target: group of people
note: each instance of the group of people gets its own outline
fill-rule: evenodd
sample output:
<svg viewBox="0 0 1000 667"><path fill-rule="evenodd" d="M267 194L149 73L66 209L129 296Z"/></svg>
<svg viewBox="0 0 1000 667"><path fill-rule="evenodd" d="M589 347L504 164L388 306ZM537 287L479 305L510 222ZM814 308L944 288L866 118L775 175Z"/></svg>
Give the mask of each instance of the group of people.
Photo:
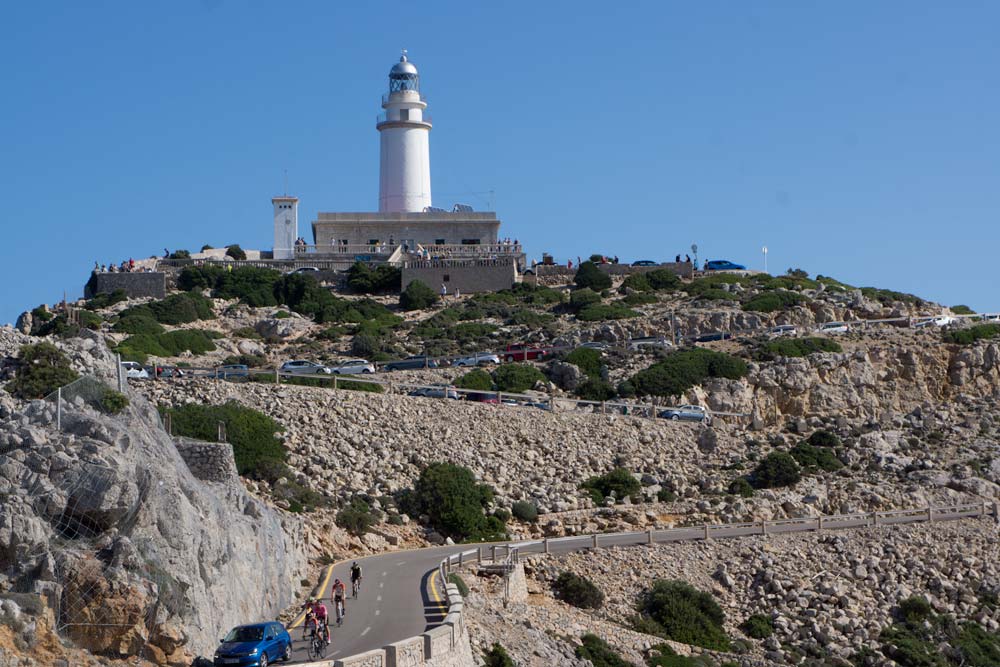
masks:
<svg viewBox="0 0 1000 667"><path fill-rule="evenodd" d="M120 264L110 263L106 265L95 261L92 273L114 273L153 272L152 268L148 266L141 267L137 265L134 259L130 258L129 260L123 260Z"/></svg>
<svg viewBox="0 0 1000 667"><path fill-rule="evenodd" d="M675 258L675 263L688 263L688 264L692 263L692 259L691 259L690 255L685 254L684 260L681 259L681 255L677 254Z"/></svg>
<svg viewBox="0 0 1000 667"><path fill-rule="evenodd" d="M303 625L303 641L310 637L313 632L329 645L330 641L329 616L327 608L321 596L320 598L310 598L303 606L306 615ZM339 627L346 614L346 586L338 577L332 585L330 599L335 611L336 616L335 621ZM360 590L363 575L361 566L356 561L351 564L350 575L352 587L352 594L356 597Z"/></svg>

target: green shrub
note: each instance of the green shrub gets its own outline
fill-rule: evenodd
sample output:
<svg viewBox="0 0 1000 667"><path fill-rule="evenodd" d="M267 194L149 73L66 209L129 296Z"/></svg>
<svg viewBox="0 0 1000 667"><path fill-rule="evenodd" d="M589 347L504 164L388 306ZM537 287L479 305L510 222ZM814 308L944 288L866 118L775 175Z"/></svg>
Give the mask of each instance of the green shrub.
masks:
<svg viewBox="0 0 1000 667"><path fill-rule="evenodd" d="M494 374L494 380L498 390L502 391L518 393L531 389L539 382L544 382L546 378L539 370L532 365L524 363L508 363L497 368Z"/></svg>
<svg viewBox="0 0 1000 667"><path fill-rule="evenodd" d="M465 582L459 574L453 572L448 575L447 578L448 583L454 584L459 590L459 594L465 599L469 594L469 588Z"/></svg>
<svg viewBox="0 0 1000 667"><path fill-rule="evenodd" d="M220 365L245 365L251 368L264 368L267 364L267 359L264 355L258 354L241 354L237 355L231 355L226 357L221 361Z"/></svg>
<svg viewBox="0 0 1000 667"><path fill-rule="evenodd" d="M284 310L278 310L271 316L275 319L286 319L291 317L290 313Z"/></svg>
<svg viewBox="0 0 1000 667"><path fill-rule="evenodd" d="M630 379L629 383L638 395L679 396L692 387L700 384L706 379L712 377L735 379L743 378L749 370L743 360L721 352L717 352L701 348L692 348L674 352L661 361L638 373Z"/></svg>
<svg viewBox="0 0 1000 667"><path fill-rule="evenodd" d="M796 445L790 452L791 455L802 468L809 472L820 470L831 472L844 466L829 448L813 446L803 442Z"/></svg>
<svg viewBox="0 0 1000 667"><path fill-rule="evenodd" d="M381 343L378 337L368 334L362 333L354 336L351 345L351 352L353 356L364 358L370 358L381 349Z"/></svg>
<svg viewBox="0 0 1000 667"><path fill-rule="evenodd" d="M900 302L918 306L926 304L924 300L912 294L898 292L890 290L870 287L862 287L861 291L863 295L871 299L878 301L884 305Z"/></svg>
<svg viewBox="0 0 1000 667"><path fill-rule="evenodd" d="M843 444L837 435L830 431L821 429L813 432L807 439L806 442L811 445L817 447L823 447L834 448L839 447Z"/></svg>
<svg viewBox="0 0 1000 667"><path fill-rule="evenodd" d="M346 333L346 329L344 327L335 325L325 328L316 335L317 340L333 341L337 341ZM355 355L359 357L363 355Z"/></svg>
<svg viewBox="0 0 1000 667"><path fill-rule="evenodd" d="M447 463L432 463L423 470L415 485L410 501L419 514L425 514L429 517L431 525L440 532L457 540L483 541L505 539L505 533L503 523L494 516L485 516L484 509L493 499L493 490L488 485L477 483L471 469Z"/></svg>
<svg viewBox="0 0 1000 667"><path fill-rule="evenodd" d="M175 251L169 255L169 259L175 260L182 259L190 259L190 252L184 249L180 249Z"/></svg>
<svg viewBox="0 0 1000 667"><path fill-rule="evenodd" d="M116 349L124 359L137 361L144 363L149 355L160 357L175 357L184 352L190 352L196 355L216 350L213 340L221 336L215 332L193 329L182 329L156 335L140 334L131 336L121 343Z"/></svg>
<svg viewBox="0 0 1000 667"><path fill-rule="evenodd" d="M602 359L601 353L597 350L585 347L580 347L573 350L566 355L564 360L576 366L587 375L591 377L600 377L601 373Z"/></svg>
<svg viewBox="0 0 1000 667"><path fill-rule="evenodd" d="M511 509L512 516L523 522L532 523L536 522L539 514L537 506L531 501L522 500L514 502Z"/></svg>
<svg viewBox="0 0 1000 667"><path fill-rule="evenodd" d="M668 489L662 488L657 492L657 501L664 503L668 503L673 502L677 500L677 495L672 491Z"/></svg>
<svg viewBox="0 0 1000 667"><path fill-rule="evenodd" d="M234 244L226 247L226 256L238 261L244 261L247 257L245 252L238 244Z"/></svg>
<svg viewBox="0 0 1000 667"><path fill-rule="evenodd" d="M158 335L165 331L164 327L156 321L151 312L147 310L138 310L131 313L123 314L112 328L115 332L134 334Z"/></svg>
<svg viewBox="0 0 1000 667"><path fill-rule="evenodd" d="M639 292L634 292L624 297L621 301L624 305L631 306L638 306L651 304L659 302L659 298L652 294Z"/></svg>
<svg viewBox="0 0 1000 667"><path fill-rule="evenodd" d="M716 667L716 662L706 655L694 656L682 656L675 653L668 644L663 644L652 648L660 655L650 656L646 661L647 667ZM724 663L719 667L739 667L734 663Z"/></svg>
<svg viewBox="0 0 1000 667"><path fill-rule="evenodd" d="M588 288L598 291L610 288L612 284L612 280L610 276L599 268L598 265L591 261L585 261L579 266L574 278L574 282L579 289Z"/></svg>
<svg viewBox="0 0 1000 667"><path fill-rule="evenodd" d="M775 312L788 309L794 306L808 301L808 299L802 295L795 292L781 290L762 293L751 298L742 305L743 311L762 312Z"/></svg>
<svg viewBox="0 0 1000 667"><path fill-rule="evenodd" d="M594 667L635 667L634 663L625 660L601 638L588 632L581 639L582 644L576 648L575 654L578 659L590 661Z"/></svg>
<svg viewBox="0 0 1000 667"><path fill-rule="evenodd" d="M21 346L15 368L15 378L5 386L7 391L21 399L36 399L43 398L57 389L76 380L79 376L70 366L69 360L60 350L50 343L43 342L35 344Z"/></svg>
<svg viewBox="0 0 1000 667"><path fill-rule="evenodd" d="M725 614L709 593L699 591L685 582L676 580L656 580L650 588L641 595L639 606L641 615L647 621L646 630L656 630L655 635L671 640L715 650L729 650L730 643L723 627Z"/></svg>
<svg viewBox="0 0 1000 667"><path fill-rule="evenodd" d="M900 601L898 605L898 614L901 620L910 625L919 625L929 618L933 616L933 610L927 599L922 596L911 596Z"/></svg>
<svg viewBox="0 0 1000 667"><path fill-rule="evenodd" d="M794 485L801 479L801 475L798 464L790 454L783 452L772 452L761 460L751 474L749 481L757 489L782 487Z"/></svg>
<svg viewBox="0 0 1000 667"><path fill-rule="evenodd" d="M576 316L579 321L603 321L624 319L628 319L641 316L641 313L631 309L621 303L613 303L611 304L593 304L586 306L577 312Z"/></svg>
<svg viewBox="0 0 1000 667"><path fill-rule="evenodd" d="M771 617L761 614L754 614L747 618L740 627L743 632L751 638L760 640L766 639L774 634L774 623Z"/></svg>
<svg viewBox="0 0 1000 667"><path fill-rule="evenodd" d="M242 266L229 271L216 267L200 267L203 279L212 281L213 297L227 299L238 299L251 307L271 307L279 305L275 292L275 287L284 276L277 270L246 266ZM184 289L185 281L179 279L179 285ZM182 271L181 279L185 278Z"/></svg>
<svg viewBox="0 0 1000 667"><path fill-rule="evenodd" d="M163 324L175 325L193 322L199 320L208 320L216 318L209 300L197 293L175 293L162 300L149 303L144 306L150 310L157 321Z"/></svg>
<svg viewBox="0 0 1000 667"><path fill-rule="evenodd" d="M569 306L570 310L576 312L590 305L600 303L601 299L600 294L588 288L574 290L570 293Z"/></svg>
<svg viewBox="0 0 1000 667"><path fill-rule="evenodd" d="M729 493L746 498L752 497L754 494L754 488L747 479L743 477L740 477L733 480L728 489Z"/></svg>
<svg viewBox="0 0 1000 667"><path fill-rule="evenodd" d="M232 444L238 474L271 482L286 474L285 466L286 452L281 442L275 435L285 430L280 424L263 413L244 406L234 401L219 405L187 404L169 409L174 434L214 442L217 438L219 421L224 422L228 441Z"/></svg>
<svg viewBox="0 0 1000 667"><path fill-rule="evenodd" d="M603 605L605 595L594 583L587 578L569 571L562 571L552 586L556 596L566 603L579 608L598 609Z"/></svg>
<svg viewBox="0 0 1000 667"><path fill-rule="evenodd" d="M977 313L967 305L962 304L953 306L950 309L954 314L959 315L972 315Z"/></svg>
<svg viewBox="0 0 1000 667"><path fill-rule="evenodd" d="M386 265L380 265L372 269L366 263L356 262L347 272L347 282L350 288L357 292L367 294L374 294L399 291L401 286L401 270L397 267Z"/></svg>
<svg viewBox="0 0 1000 667"><path fill-rule="evenodd" d="M581 484L580 488L588 493L595 504L602 504L607 497L614 497L619 503L626 497L637 497L641 489L641 484L626 468L618 467L603 475L591 477Z"/></svg>
<svg viewBox="0 0 1000 667"><path fill-rule="evenodd" d="M833 339L821 337L809 337L805 338L783 338L767 342L758 350L756 355L759 360L766 361L774 360L780 357L788 357L797 358L820 352L842 352L842 346Z"/></svg>
<svg viewBox="0 0 1000 667"><path fill-rule="evenodd" d="M206 289L214 289L219 275L225 272L223 268L211 265L204 266L188 266L184 267L178 276L177 281L178 288L182 290L187 291Z"/></svg>
<svg viewBox="0 0 1000 667"><path fill-rule="evenodd" d="M638 292L651 292L653 289L645 273L635 273L626 276L619 288L619 292L624 294L631 290Z"/></svg>
<svg viewBox="0 0 1000 667"><path fill-rule="evenodd" d="M33 335L41 337L47 337L53 335L64 338L72 337L78 335L80 327L74 323L70 323L65 314L60 314L39 324L40 326L33 326Z"/></svg>
<svg viewBox="0 0 1000 667"><path fill-rule="evenodd" d="M533 329L538 329L550 324L556 320L554 316L548 313L541 313L525 308L523 308L512 312L508 320L508 324L523 326Z"/></svg>
<svg viewBox="0 0 1000 667"><path fill-rule="evenodd" d="M493 389L493 381L491 375L487 372L481 369L475 369L466 373L456 380L455 386L459 388L475 390L489 391Z"/></svg>
<svg viewBox="0 0 1000 667"><path fill-rule="evenodd" d="M494 643L490 649L484 655L484 667L517 667L515 663L503 646L498 643Z"/></svg>
<svg viewBox="0 0 1000 667"><path fill-rule="evenodd" d="M964 345L970 345L980 340L989 339L1000 335L1000 324L995 324L991 323L977 325L964 329L960 329L944 332L943 336L944 342Z"/></svg>
<svg viewBox="0 0 1000 667"><path fill-rule="evenodd" d="M129 399L122 393L109 389L104 392L100 400L101 409L108 414L117 414L123 411L129 404Z"/></svg>
<svg viewBox="0 0 1000 667"><path fill-rule="evenodd" d="M106 308L116 304L128 300L127 294L124 289L119 288L109 293L103 293L97 294L86 302L84 307L90 310L96 310Z"/></svg>
<svg viewBox="0 0 1000 667"><path fill-rule="evenodd" d="M672 271L665 268L651 270L645 273L646 278L651 287L655 290L659 290L674 289L680 286L681 282L679 277Z"/></svg>
<svg viewBox="0 0 1000 667"><path fill-rule="evenodd" d="M78 321L81 327L92 330L98 330L103 320L100 316L95 313L85 310L81 310L77 312Z"/></svg>
<svg viewBox="0 0 1000 667"><path fill-rule="evenodd" d="M578 385L575 392L580 399L591 401L607 401L617 397L617 392L615 387L608 382L599 378L590 377Z"/></svg>
<svg viewBox="0 0 1000 667"><path fill-rule="evenodd" d="M358 536L364 535L374 525L378 522L378 517L373 513L372 509L367 502L360 498L355 498L350 501L347 507L340 510L337 515L335 521L337 525L353 535Z"/></svg>
<svg viewBox="0 0 1000 667"><path fill-rule="evenodd" d="M438 295L428 286L420 280L414 280L407 285L400 295L399 304L402 309L407 311L427 309L437 303L439 299Z"/></svg>

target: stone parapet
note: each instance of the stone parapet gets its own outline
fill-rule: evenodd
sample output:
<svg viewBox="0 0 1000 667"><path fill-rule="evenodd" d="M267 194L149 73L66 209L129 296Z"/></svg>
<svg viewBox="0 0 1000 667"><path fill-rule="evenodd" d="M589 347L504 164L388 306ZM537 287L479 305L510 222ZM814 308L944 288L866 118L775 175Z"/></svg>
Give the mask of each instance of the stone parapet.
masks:
<svg viewBox="0 0 1000 667"><path fill-rule="evenodd" d="M175 446L191 472L197 479L214 482L227 482L237 480L238 476L232 446L228 443L216 443L180 438L175 438Z"/></svg>

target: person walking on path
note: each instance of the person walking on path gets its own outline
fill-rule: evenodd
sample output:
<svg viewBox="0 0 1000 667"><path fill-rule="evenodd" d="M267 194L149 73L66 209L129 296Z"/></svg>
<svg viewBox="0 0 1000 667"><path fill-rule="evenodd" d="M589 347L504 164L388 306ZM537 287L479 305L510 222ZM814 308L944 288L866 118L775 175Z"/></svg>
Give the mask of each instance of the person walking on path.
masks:
<svg viewBox="0 0 1000 667"><path fill-rule="evenodd" d="M447 287L445 283L441 283L440 293L442 301L446 300L447 294Z"/></svg>

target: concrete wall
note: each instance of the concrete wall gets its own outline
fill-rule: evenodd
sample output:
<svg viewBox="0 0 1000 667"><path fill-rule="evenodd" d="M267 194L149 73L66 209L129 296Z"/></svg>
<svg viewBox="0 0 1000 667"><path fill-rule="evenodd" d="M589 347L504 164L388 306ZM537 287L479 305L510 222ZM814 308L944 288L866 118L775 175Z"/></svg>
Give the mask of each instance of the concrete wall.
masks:
<svg viewBox="0 0 1000 667"><path fill-rule="evenodd" d="M93 274L84 289L84 298L90 298L97 294L110 293L118 289L123 289L129 298L153 297L159 299L165 298L166 292L166 277L164 273L156 272L154 273L101 273Z"/></svg>
<svg viewBox="0 0 1000 667"><path fill-rule="evenodd" d="M460 245L465 239L479 239L481 244L495 244L497 240L501 223L493 212L472 212L452 213L448 212L410 213L319 213L317 220L312 222L313 242L316 246L329 246L346 240L350 246L363 246L376 239L383 243L402 243L408 241L426 245L434 245L441 240L446 244Z"/></svg>
<svg viewBox="0 0 1000 667"><path fill-rule="evenodd" d="M464 263L458 262L419 262L409 263L403 266L401 284L403 289L414 280L421 280L439 294L442 282L446 285L450 296L458 289L463 293L488 292L511 288L517 279L513 262L498 260L494 262L489 261Z"/></svg>

